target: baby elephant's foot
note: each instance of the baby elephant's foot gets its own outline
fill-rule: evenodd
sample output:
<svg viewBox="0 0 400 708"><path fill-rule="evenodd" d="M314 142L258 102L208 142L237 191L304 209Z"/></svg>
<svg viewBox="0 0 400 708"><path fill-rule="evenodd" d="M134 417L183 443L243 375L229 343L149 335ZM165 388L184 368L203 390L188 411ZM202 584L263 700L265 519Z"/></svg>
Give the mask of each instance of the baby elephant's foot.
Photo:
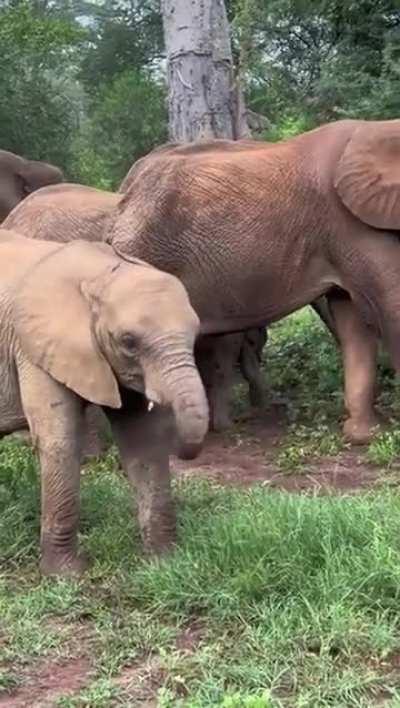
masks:
<svg viewBox="0 0 400 708"><path fill-rule="evenodd" d="M40 571L43 576L55 576L69 578L67 577L77 578L81 577L88 568L89 563L87 555L83 553L79 554L67 553L62 553L47 550L43 552L40 564Z"/></svg>
<svg viewBox="0 0 400 708"><path fill-rule="evenodd" d="M350 418L345 421L343 428L343 433L346 440L354 445L361 445L369 443L377 434L380 429L380 424L378 419L375 415L364 419L358 419Z"/></svg>
<svg viewBox="0 0 400 708"><path fill-rule="evenodd" d="M176 519L175 512L172 508L169 512L165 513L162 518L158 514L158 518L149 518L145 524L141 523L141 533L143 544L145 554L160 556L167 553L175 548L177 539L176 532Z"/></svg>

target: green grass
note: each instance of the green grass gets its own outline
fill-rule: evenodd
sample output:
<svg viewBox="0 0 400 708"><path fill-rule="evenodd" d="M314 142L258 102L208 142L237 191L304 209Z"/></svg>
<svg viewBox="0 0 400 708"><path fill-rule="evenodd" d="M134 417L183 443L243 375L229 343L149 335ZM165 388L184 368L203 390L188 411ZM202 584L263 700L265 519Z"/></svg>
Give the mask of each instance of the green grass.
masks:
<svg viewBox="0 0 400 708"><path fill-rule="evenodd" d="M266 382L271 392L271 397L281 398L287 403L289 421L312 426L336 423L344 416L343 389L343 376L341 360L338 348L331 335L311 308L306 307L287 318L273 325L269 331L269 339L264 352L264 365ZM380 352L378 364L378 407L390 418L398 419L400 414L400 380L396 378L386 353Z"/></svg>
<svg viewBox="0 0 400 708"><path fill-rule="evenodd" d="M0 593L0 641L1 689L12 689L21 663L34 661L35 657L73 654L77 632L86 624L90 629L89 649L97 674L79 697L60 699L59 706L89 706L126 705L126 688L114 680L125 665L139 665L149 654L157 657L160 706L226 706L362 706L373 705L373 695L391 695L399 701L400 677L391 668L390 657L400 650L400 494L384 492L349 498L294 496L257 487L247 491L221 488L206 482L187 482L176 485L179 513L179 545L175 552L160 562L143 559L126 483L116 474L114 456L87 470L83 478L83 545L91 552L93 567L82 583L40 581L37 573L38 501L35 467L30 450L15 443L3 443L0 448L0 555L2 562ZM202 628L197 642L190 652L181 651L176 642L183 629L195 624Z"/></svg>
<svg viewBox="0 0 400 708"><path fill-rule="evenodd" d="M264 353L264 371L270 399L283 400L286 406L286 416L289 423L288 431L276 457L277 466L287 472L300 472L323 456L334 456L346 448L340 430L341 423L345 416L343 396L343 374L338 349L332 337L311 308L305 308L271 327L268 343ZM400 435L397 422L400 416L400 381L396 377L385 352L381 352L378 361L378 386L377 409L386 421L385 428L361 454L365 461L387 469L397 466L400 453ZM241 411L247 408L242 386Z"/></svg>
<svg viewBox="0 0 400 708"><path fill-rule="evenodd" d="M199 479L175 483L180 535L176 551L160 561L144 558L130 495L124 480L117 472L116 458L112 451L101 461L86 467L82 480L81 542L92 558L91 570L81 582L41 581L38 573L39 489L36 460L29 448L14 441L1 441L0 446L0 694L10 692L24 682L26 666L34 675L36 665L85 653L90 658L93 672L84 688L74 696L60 695L56 704L65 708L80 706L139 706L156 696L159 708L295 708L400 705L400 493L396 488L382 488L357 496L290 495L260 486L247 489L224 488ZM273 398L286 397L289 423L288 434L276 452L276 462L285 472L298 471L321 456L338 454L344 447L337 427L342 408L339 365L335 346L311 313L305 311L272 328L265 374ZM370 445L364 456L375 464L395 469L400 447L399 435L394 426ZM384 361L380 365L381 405L394 417L396 384ZM189 647L181 643L187 633L193 638Z"/></svg>
<svg viewBox="0 0 400 708"><path fill-rule="evenodd" d="M344 447L344 442L342 437L336 430L332 430L328 425L324 424L313 428L309 426L299 425L294 425L289 428L289 433L281 447L276 459L277 464L282 470L299 472L306 464L314 461L322 456L333 456L338 454Z"/></svg>
<svg viewBox="0 0 400 708"><path fill-rule="evenodd" d="M334 340L328 331L311 308L306 308L272 326L269 331L269 337L264 353L264 362L265 374L272 398L282 399L286 403L289 419L292 423L311 424L317 419L319 425L336 420L343 414L343 400L342 389L343 381L340 357Z"/></svg>
<svg viewBox="0 0 400 708"><path fill-rule="evenodd" d="M400 430L393 428L380 434L369 444L367 452L367 459L374 464L389 468L397 464L398 465L400 450Z"/></svg>

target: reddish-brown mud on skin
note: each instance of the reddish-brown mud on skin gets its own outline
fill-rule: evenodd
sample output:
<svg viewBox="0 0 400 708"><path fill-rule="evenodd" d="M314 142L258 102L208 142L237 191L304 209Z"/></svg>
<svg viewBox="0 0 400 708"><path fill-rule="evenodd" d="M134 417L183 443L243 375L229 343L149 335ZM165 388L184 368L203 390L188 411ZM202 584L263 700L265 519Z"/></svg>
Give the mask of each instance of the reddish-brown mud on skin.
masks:
<svg viewBox="0 0 400 708"><path fill-rule="evenodd" d="M81 690L90 683L92 671L88 658L78 657L70 659L45 660L37 666L33 666L25 671L21 685L10 693L0 691L0 708L50 708L54 706L59 698L75 694Z"/></svg>

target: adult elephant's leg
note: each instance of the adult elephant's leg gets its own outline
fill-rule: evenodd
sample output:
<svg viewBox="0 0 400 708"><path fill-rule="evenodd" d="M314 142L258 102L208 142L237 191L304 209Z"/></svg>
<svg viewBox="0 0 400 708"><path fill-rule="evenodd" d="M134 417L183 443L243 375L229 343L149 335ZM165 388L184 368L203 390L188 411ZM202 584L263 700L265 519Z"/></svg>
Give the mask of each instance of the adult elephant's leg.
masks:
<svg viewBox="0 0 400 708"><path fill-rule="evenodd" d="M30 429L33 442L39 454L41 474L41 572L46 575L62 575L81 574L88 564L86 558L78 553L79 497L82 418L82 403L76 395L55 381L39 368L24 362L18 365L22 404Z"/></svg>
<svg viewBox="0 0 400 708"><path fill-rule="evenodd" d="M361 444L371 440L379 422L374 409L374 402L376 386L377 360L377 338L371 329L366 326L355 306L347 295L341 293L328 296L329 306L335 325L341 349L344 367L345 395L345 405L349 416L344 425L344 433L347 439L355 444Z"/></svg>
<svg viewBox="0 0 400 708"><path fill-rule="evenodd" d="M119 410L107 410L114 438L119 450L124 471L130 482L135 489L140 530L146 551L160 553L172 546L176 538L176 518L175 507L172 497L169 463L169 455L172 449L173 431L170 420L165 412L156 408L149 412L144 397L133 392L123 392L123 408Z"/></svg>
<svg viewBox="0 0 400 708"><path fill-rule="evenodd" d="M339 343L339 339L335 321L331 310L329 305L329 301L327 296L322 296L310 304L310 305L331 333L337 343Z"/></svg>

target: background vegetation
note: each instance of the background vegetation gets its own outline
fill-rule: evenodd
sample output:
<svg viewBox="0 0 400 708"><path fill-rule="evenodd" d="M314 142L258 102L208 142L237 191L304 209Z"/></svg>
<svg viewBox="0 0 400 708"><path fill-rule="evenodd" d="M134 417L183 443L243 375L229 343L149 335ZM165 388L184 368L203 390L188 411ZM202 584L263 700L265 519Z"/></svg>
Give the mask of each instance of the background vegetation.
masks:
<svg viewBox="0 0 400 708"><path fill-rule="evenodd" d="M69 178L105 188L116 188L133 161L166 139L167 121L165 97L162 31L159 0L3 0L0 9L0 146L33 158L50 160L64 168ZM268 118L269 129L260 137L275 140L331 120L345 117L390 118L400 115L400 11L395 0L230 0L226 3L231 22L235 57L242 68L248 108Z"/></svg>

